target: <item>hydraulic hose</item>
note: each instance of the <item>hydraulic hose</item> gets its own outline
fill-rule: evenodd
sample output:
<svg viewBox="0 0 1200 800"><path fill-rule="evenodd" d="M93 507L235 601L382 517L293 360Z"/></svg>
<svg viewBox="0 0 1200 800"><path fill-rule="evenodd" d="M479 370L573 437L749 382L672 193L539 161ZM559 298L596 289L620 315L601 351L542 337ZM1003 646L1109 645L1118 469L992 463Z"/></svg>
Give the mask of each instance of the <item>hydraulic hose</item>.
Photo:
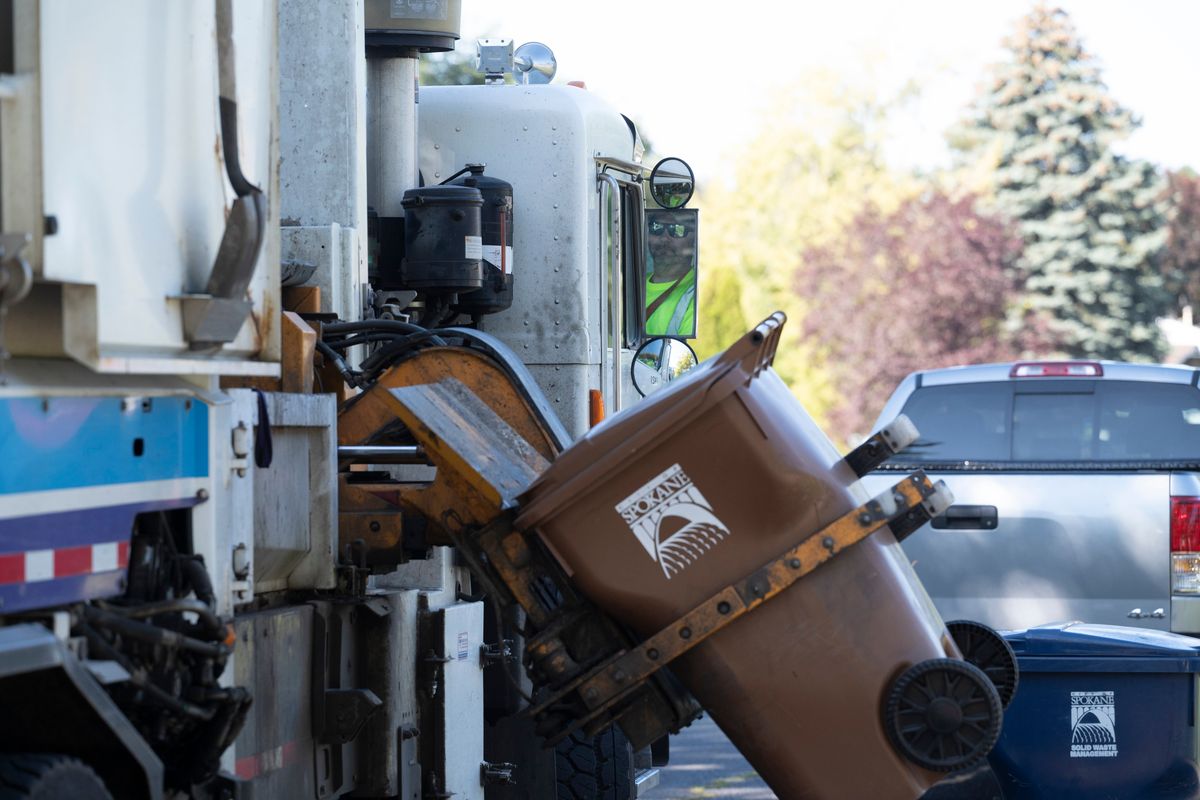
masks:
<svg viewBox="0 0 1200 800"><path fill-rule="evenodd" d="M341 376L350 386L355 387L360 385L359 376L351 370L343 357L323 341L319 340L316 343L316 348L323 356L331 361Z"/></svg>
<svg viewBox="0 0 1200 800"><path fill-rule="evenodd" d="M145 672L134 667L121 653L85 622L78 622L77 627L83 633L91 648L101 655L121 665L130 676L130 682L144 691L157 702L178 712L205 721L211 720L217 710L203 708L174 697L150 681Z"/></svg>
<svg viewBox="0 0 1200 800"><path fill-rule="evenodd" d="M181 649L223 662L230 652L225 645L205 642L153 625L137 621L113 612L90 606L83 606L83 615L89 623L111 630L125 637L156 645Z"/></svg>
<svg viewBox="0 0 1200 800"><path fill-rule="evenodd" d="M392 331L406 334L425 333L429 330L416 324L395 320L389 320L376 319L348 322L334 323L322 326L322 334L334 336L341 334L346 334L362 332L381 332ZM444 345L445 341L435 335L434 344Z"/></svg>
<svg viewBox="0 0 1200 800"><path fill-rule="evenodd" d="M210 610L215 607L215 594L213 590L212 583L202 558L198 556L180 558L179 565L197 599L206 605ZM215 625L220 628L220 621L216 619Z"/></svg>
<svg viewBox="0 0 1200 800"><path fill-rule="evenodd" d="M215 634L221 634L224 629L224 624L207 603L201 600L189 599L172 599L131 607L124 607L105 604L103 610L115 613L130 619L143 619L167 613L176 613L189 612L197 614L206 626Z"/></svg>

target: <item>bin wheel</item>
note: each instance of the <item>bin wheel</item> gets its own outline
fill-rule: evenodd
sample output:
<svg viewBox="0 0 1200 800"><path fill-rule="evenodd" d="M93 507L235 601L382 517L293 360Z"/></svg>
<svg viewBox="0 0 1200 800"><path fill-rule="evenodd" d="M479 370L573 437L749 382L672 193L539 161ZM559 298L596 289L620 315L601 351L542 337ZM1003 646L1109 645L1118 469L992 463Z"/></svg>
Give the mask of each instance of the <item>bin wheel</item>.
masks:
<svg viewBox="0 0 1200 800"><path fill-rule="evenodd" d="M964 660L980 668L989 678L997 690L1003 707L1007 709L1016 693L1019 681L1019 671L1015 653L1005 638L987 625L969 620L947 622L946 626L963 655Z"/></svg>
<svg viewBox="0 0 1200 800"><path fill-rule="evenodd" d="M74 800L112 800L111 794L107 791L103 782L92 769L78 759L56 754L0 754L0 797L4 800L58 800L65 797Z"/></svg>
<svg viewBox="0 0 1200 800"><path fill-rule="evenodd" d="M988 754L999 738L1003 713L998 693L986 674L972 664L955 659L930 659L909 667L896 678L886 698L883 717L885 731L895 750L914 764L933 771L949 772L968 768L978 763Z"/></svg>

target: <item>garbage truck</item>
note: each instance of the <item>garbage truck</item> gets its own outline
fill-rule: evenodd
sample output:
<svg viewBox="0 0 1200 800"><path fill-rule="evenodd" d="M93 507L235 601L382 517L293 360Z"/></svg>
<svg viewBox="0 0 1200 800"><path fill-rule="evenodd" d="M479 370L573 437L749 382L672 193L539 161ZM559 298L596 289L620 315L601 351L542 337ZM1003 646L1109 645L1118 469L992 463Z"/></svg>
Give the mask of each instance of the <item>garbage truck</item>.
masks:
<svg viewBox="0 0 1200 800"><path fill-rule="evenodd" d="M485 39L477 50L483 86L420 87L422 54L452 49L459 36L459 0L259 0L100 4L15 0L0 4L0 724L0 796L31 798L624 798L647 795L674 734L707 709L781 797L918 797L941 773L979 762L997 739L1008 671L942 624L895 543L947 505L949 491L916 472L872 500L856 480L914 436L902 419L842 458L769 368L784 318L768 318L722 356L690 370L682 339L649 336L650 301L683 285L654 254L654 236L689 240L693 291L698 213L687 208L695 180L681 159L647 165L635 123L583 88L553 83L554 57L544 45ZM681 291L671 324L694 335L696 295ZM644 346L655 380L634 386L633 369Z"/></svg>

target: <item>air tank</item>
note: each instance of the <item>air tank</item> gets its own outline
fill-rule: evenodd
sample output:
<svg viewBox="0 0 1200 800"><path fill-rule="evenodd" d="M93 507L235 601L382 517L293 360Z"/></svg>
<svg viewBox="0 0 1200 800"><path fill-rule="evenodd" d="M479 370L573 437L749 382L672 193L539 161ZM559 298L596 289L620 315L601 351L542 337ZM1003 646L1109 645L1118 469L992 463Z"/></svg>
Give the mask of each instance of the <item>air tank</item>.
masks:
<svg viewBox="0 0 1200 800"><path fill-rule="evenodd" d="M403 195L405 255L401 265L401 281L404 287L430 295L445 295L476 291L483 287L481 219L483 197L477 188L462 186L434 186L407 190Z"/></svg>
<svg viewBox="0 0 1200 800"><path fill-rule="evenodd" d="M484 175L484 165L473 164L468 166L469 173L450 184L478 189L483 199L481 214L482 258L482 285L480 289L461 296L455 307L458 312L476 316L504 311L513 304L513 243L514 235L513 186L500 178Z"/></svg>

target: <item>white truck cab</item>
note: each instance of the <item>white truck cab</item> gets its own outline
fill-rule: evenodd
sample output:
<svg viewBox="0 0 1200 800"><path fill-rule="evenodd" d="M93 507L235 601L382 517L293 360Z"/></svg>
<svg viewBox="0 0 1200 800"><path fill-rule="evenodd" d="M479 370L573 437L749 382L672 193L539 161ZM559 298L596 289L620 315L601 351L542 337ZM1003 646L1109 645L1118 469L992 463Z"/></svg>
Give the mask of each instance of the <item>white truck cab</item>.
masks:
<svg viewBox="0 0 1200 800"><path fill-rule="evenodd" d="M628 345L638 342L636 308L616 294L624 285L633 288L639 256L613 236L642 224L641 164L637 163L639 145L632 124L607 102L585 89L555 85L484 85L421 88L419 107L420 171L427 185L437 183L471 163L485 164L485 173L513 184L514 241L512 250L513 304L508 310L484 317L479 327L506 342L528 366L571 435L578 436L589 427L589 390L602 390L608 409L619 409L629 364ZM612 314L623 306L628 312L619 327L618 351L626 351L624 359L614 363Z"/></svg>

